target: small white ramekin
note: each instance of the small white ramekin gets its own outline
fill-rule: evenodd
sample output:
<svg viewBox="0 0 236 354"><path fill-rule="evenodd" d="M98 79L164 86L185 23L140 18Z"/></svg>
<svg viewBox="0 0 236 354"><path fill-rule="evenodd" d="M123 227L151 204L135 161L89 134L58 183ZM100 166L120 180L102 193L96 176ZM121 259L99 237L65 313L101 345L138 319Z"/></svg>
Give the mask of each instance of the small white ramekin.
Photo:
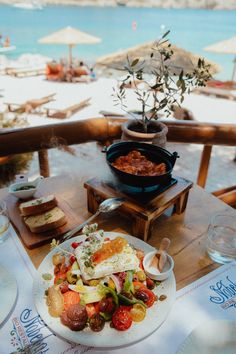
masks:
<svg viewBox="0 0 236 354"><path fill-rule="evenodd" d="M163 271L161 273L158 269L156 270L152 267L149 266L152 259L155 255L160 253L156 250L151 252L150 252L144 256L143 265L146 275L147 273L147 276L154 280L162 281L167 279L171 274L174 267L174 261L172 257L168 254L167 255L167 260L164 267Z"/></svg>

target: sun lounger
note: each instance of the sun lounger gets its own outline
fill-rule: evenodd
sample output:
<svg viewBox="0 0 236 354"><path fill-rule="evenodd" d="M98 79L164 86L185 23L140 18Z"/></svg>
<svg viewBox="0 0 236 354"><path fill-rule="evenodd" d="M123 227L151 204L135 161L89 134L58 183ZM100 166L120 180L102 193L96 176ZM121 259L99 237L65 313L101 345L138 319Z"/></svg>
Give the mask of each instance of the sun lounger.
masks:
<svg viewBox="0 0 236 354"><path fill-rule="evenodd" d="M47 117L50 118L64 119L68 118L80 110L86 107L90 104L89 102L91 98L89 98L79 103L72 105L64 109L59 110L59 109L56 110L51 108L47 109L46 110Z"/></svg>
<svg viewBox="0 0 236 354"><path fill-rule="evenodd" d="M207 87L199 87L193 90L195 91L192 92L199 94L204 94L210 96L214 96L218 98L230 99L231 100L236 100L236 94L228 90L220 89L221 88Z"/></svg>
<svg viewBox="0 0 236 354"><path fill-rule="evenodd" d="M207 82L207 87L211 87L224 89L231 90L236 90L236 82L234 81L227 81L215 80L213 79Z"/></svg>
<svg viewBox="0 0 236 354"><path fill-rule="evenodd" d="M54 100L55 93L49 95L38 99L32 99L20 104L14 103L4 103L7 105L9 112L17 113L21 114L22 113L32 113L38 108L45 104L50 102Z"/></svg>
<svg viewBox="0 0 236 354"><path fill-rule="evenodd" d="M6 74L12 76L20 78L27 77L42 75L44 75L46 71L45 67L39 67L37 68L29 67L27 68L6 68L5 71Z"/></svg>

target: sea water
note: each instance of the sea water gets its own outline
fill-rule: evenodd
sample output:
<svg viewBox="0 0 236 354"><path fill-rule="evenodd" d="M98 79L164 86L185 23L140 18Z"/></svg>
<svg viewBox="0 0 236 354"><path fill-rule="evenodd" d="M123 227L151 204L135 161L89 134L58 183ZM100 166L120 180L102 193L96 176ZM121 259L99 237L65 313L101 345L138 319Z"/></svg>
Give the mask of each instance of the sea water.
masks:
<svg viewBox="0 0 236 354"><path fill-rule="evenodd" d="M221 65L222 70L218 77L224 79L231 79L233 55L218 54L205 52L203 48L209 45L236 35L236 11L181 9L136 8L124 7L89 7L57 6L47 6L42 10L28 10L16 8L9 6L0 5L0 33L4 36L9 36L12 44L18 48L8 57L15 58L24 53L39 53L56 59L67 55L67 48L62 45L43 45L38 43L38 39L69 25L92 34L101 38L101 43L93 45L78 45L73 50L73 55L85 60L92 65L98 57L131 47L149 41L153 41L161 36L166 30L171 29L170 42L202 56L205 56Z"/></svg>

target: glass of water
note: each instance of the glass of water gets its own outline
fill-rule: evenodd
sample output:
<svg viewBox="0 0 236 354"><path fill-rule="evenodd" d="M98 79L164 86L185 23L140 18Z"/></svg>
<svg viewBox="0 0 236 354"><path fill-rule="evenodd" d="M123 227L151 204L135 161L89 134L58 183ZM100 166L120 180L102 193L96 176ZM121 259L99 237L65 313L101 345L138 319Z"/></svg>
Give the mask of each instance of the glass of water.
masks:
<svg viewBox="0 0 236 354"><path fill-rule="evenodd" d="M4 242L8 236L9 233L9 229L10 223L8 215L6 202L2 200L0 200L0 243Z"/></svg>
<svg viewBox="0 0 236 354"><path fill-rule="evenodd" d="M207 233L207 251L212 260L218 263L224 264L236 260L236 217L231 216L227 215L219 215L214 216L211 220Z"/></svg>

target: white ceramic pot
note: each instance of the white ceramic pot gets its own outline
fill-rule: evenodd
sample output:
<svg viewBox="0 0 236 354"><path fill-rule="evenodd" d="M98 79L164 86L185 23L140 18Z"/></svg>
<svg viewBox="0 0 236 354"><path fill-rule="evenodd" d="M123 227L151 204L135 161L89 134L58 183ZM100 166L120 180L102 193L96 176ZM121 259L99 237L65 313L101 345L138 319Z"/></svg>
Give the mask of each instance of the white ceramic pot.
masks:
<svg viewBox="0 0 236 354"><path fill-rule="evenodd" d="M168 130L167 126L163 123L158 121L152 121L152 126L156 126L157 132L155 133L144 133L138 132L132 129L130 129L131 126L135 126L135 122L132 120L125 122L122 126L122 140L131 141L136 141L148 143L152 143L153 144L164 148L167 140L166 137Z"/></svg>

